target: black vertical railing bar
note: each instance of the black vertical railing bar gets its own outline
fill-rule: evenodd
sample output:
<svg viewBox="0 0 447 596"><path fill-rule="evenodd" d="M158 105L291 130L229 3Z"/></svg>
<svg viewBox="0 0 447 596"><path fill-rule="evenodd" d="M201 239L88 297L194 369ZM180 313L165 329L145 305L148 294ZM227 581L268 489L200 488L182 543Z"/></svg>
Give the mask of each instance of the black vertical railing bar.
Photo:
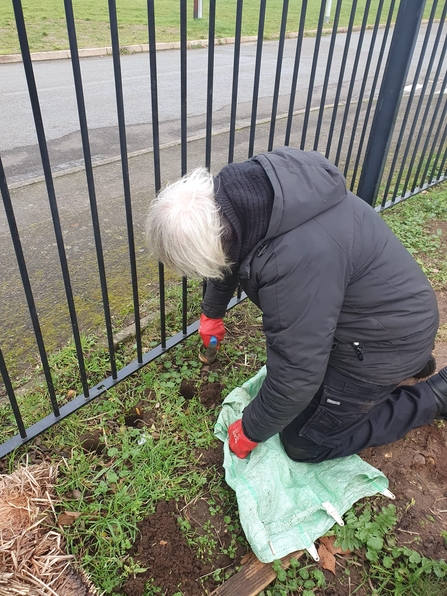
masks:
<svg viewBox="0 0 447 596"><path fill-rule="evenodd" d="M155 195L159 192L161 188L160 145L159 126L158 93L158 81L157 70L156 47L155 17L154 0L147 0L148 24L149 58L150 74L151 96L152 127L153 141L154 175ZM166 331L164 265L161 262L158 266L159 290L160 328L160 339L162 349L166 349Z"/></svg>
<svg viewBox="0 0 447 596"><path fill-rule="evenodd" d="M210 169L211 161L212 127L213 107L214 66L215 42L215 27L216 5L216 0L210 0L209 17L208 55L207 89L206 125L205 163L206 168Z"/></svg>
<svg viewBox="0 0 447 596"><path fill-rule="evenodd" d="M126 216L128 243L133 300L136 345L138 362L142 362L141 324L140 318L137 273L132 211L127 147L123 92L120 57L120 53L116 7L116 0L108 0L113 62L116 102L117 106L118 124L122 173Z"/></svg>
<svg viewBox="0 0 447 596"><path fill-rule="evenodd" d="M186 329L188 325L188 280L186 277L182 277L182 330L186 335Z"/></svg>
<svg viewBox="0 0 447 596"><path fill-rule="evenodd" d="M2 377L13 413L16 423L21 439L26 439L27 435L26 431L15 394L13 388L3 355L1 348L0 349L0 373Z"/></svg>
<svg viewBox="0 0 447 596"><path fill-rule="evenodd" d="M41 330L26 264L12 203L7 183L2 161L0 156L0 188L11 237L13 244L29 311L33 328L47 386L52 407L55 416L59 416L59 410L49 363Z"/></svg>
<svg viewBox="0 0 447 596"><path fill-rule="evenodd" d="M304 115L302 131L300 145L300 149L305 150L305 145L310 114L310 110L312 105L312 100L317 67L319 55L319 51L321 42L321 36L323 27L326 5L326 1L321 0L321 4L318 23L313 55L311 71L308 87L308 91L305 111Z"/></svg>
<svg viewBox="0 0 447 596"><path fill-rule="evenodd" d="M158 82L157 69L156 46L155 19L154 0L147 0L148 22L149 59L150 75L152 125L153 147L154 173L155 192L158 193L161 187L160 147L159 122L158 95Z"/></svg>
<svg viewBox="0 0 447 596"><path fill-rule="evenodd" d="M372 34L366 62L361 86L357 100L357 106L352 127L351 135L347 153L345 160L344 172L344 176L347 176L355 139L357 135L357 128L360 117L361 110L363 105L363 100L365 93L366 86L368 81L371 64L374 53L378 30L380 22L384 0L380 0L379 4L377 8L377 12Z"/></svg>
<svg viewBox="0 0 447 596"><path fill-rule="evenodd" d="M164 270L164 264L160 262L158 266L159 286L159 297L160 319L160 342L163 349L166 349L166 343L167 339L166 330L166 306L165 285L164 281L165 277Z"/></svg>
<svg viewBox="0 0 447 596"><path fill-rule="evenodd" d="M64 0L66 18L75 88L80 126L87 183L97 259L106 328L110 364L112 377L116 379L117 371L112 326L103 251L100 228L90 146L86 113L84 96L74 17L73 11L72 0Z"/></svg>
<svg viewBox="0 0 447 596"><path fill-rule="evenodd" d="M187 324L187 320L188 298L188 283L187 279L184 275L182 278L182 330L184 334L186 334Z"/></svg>
<svg viewBox="0 0 447 596"><path fill-rule="evenodd" d="M334 101L334 105L329 130L325 154L326 157L329 158L334 132L338 109L340 98L344 80L344 74L346 67L353 27L357 6L357 0L353 0L351 9L350 16L343 53L339 74L338 82Z"/></svg>
<svg viewBox="0 0 447 596"><path fill-rule="evenodd" d="M187 7L186 0L180 0L180 76L181 98L181 175L184 176L187 171Z"/></svg>
<svg viewBox="0 0 447 596"><path fill-rule="evenodd" d="M439 78L443 64L447 48L447 36L446 36L437 68L435 72L433 83L426 103L421 122L419 125L419 131L414 146L403 189L402 195L405 195L410 180L413 167L416 159L419 146L428 116L433 98L436 90L437 82Z"/></svg>
<svg viewBox="0 0 447 596"><path fill-rule="evenodd" d="M81 342L77 317L63 237L60 219L57 204L48 151L32 63L21 3L21 0L13 0L13 4L22 57L37 135L39 147L50 208L64 284L79 368L79 372L84 395L88 395L89 391Z"/></svg>
<svg viewBox="0 0 447 596"><path fill-rule="evenodd" d="M334 17L330 44L326 66L325 74L322 91L315 135L313 148L314 152L318 150L318 145L321 129L324 113L326 99L330 75L332 68L332 63L338 27L340 13L343 0L338 0L337 3Z"/></svg>
<svg viewBox="0 0 447 596"><path fill-rule="evenodd" d="M180 0L180 72L181 94L181 175L184 176L187 171L187 9L186 0ZM184 276L182 279L182 329L184 334L186 334L187 324L187 280Z"/></svg>
<svg viewBox="0 0 447 596"><path fill-rule="evenodd" d="M260 0L260 7L258 29L257 44L255 64L254 81L253 88L252 105L251 120L249 138L248 158L252 157L254 152L254 147L256 124L258 100L259 98L259 90L261 66L262 59L263 39L265 20L266 4L266 0Z"/></svg>
<svg viewBox="0 0 447 596"><path fill-rule="evenodd" d="M304 35L306 14L307 10L307 0L302 0L297 40L295 52L294 65L292 78L288 112L284 144L287 146L290 144L290 140L293 117L297 84L301 59L302 45Z"/></svg>
<svg viewBox="0 0 447 596"><path fill-rule="evenodd" d="M447 2L444 5L442 16L438 26L438 30L435 39L434 44L426 70L422 86L411 126L403 156L391 199L393 202L398 195L400 183L405 169L408 156L413 142L414 134L425 97L425 93L429 82L431 73L435 60L447 10ZM400 194L404 196L404 191Z"/></svg>
<svg viewBox="0 0 447 596"><path fill-rule="evenodd" d="M188 296L188 283L186 277L182 277L182 331L184 335L186 335L187 325L187 316L188 300L187 302Z"/></svg>
<svg viewBox="0 0 447 596"><path fill-rule="evenodd" d="M271 151L273 148L276 119L280 88L282 67L284 48L289 2L289 0L283 0L283 6L279 39L274 88L272 107L269 136L268 145L268 151Z"/></svg>
<svg viewBox="0 0 447 596"><path fill-rule="evenodd" d="M447 101L445 101L444 105L432 143L430 151L428 156L419 187L420 188L424 186L427 177L430 168L432 173L427 183L429 184L433 182L433 173L436 169L441 150L444 145L445 140L445 136L447 133L447 122L446 118L447 112ZM439 145L432 165L430 166L432 161L441 131L443 129L444 134ZM446 79L444 79L444 90L445 88ZM428 139L432 136L429 132ZM440 99L443 97L440 93Z"/></svg>
<svg viewBox="0 0 447 596"><path fill-rule="evenodd" d="M432 172L435 172L438 165L439 159L440 161L442 147L444 147L447 137L447 125L444 125L445 117L444 110L441 119L440 124L443 129L443 133L435 159L434 164L433 162ZM441 174L441 167L438 172L434 177L435 181L439 179ZM447 109L447 101L444 108ZM433 173L432 178L433 180Z"/></svg>
<svg viewBox="0 0 447 596"><path fill-rule="evenodd" d="M233 69L232 92L232 98L230 120L229 142L228 163L232 163L234 159L234 151L236 124L237 106L238 92L239 72L240 58L241 40L242 18L243 0L237 0L234 49Z"/></svg>
<svg viewBox="0 0 447 596"><path fill-rule="evenodd" d="M383 207L387 200L388 195L400 150L405 132L406 132L408 119L410 114L420 74L425 58L426 52L430 38L434 18L436 11L438 0L433 1L431 13L428 22L426 31L421 49L413 80L404 115L400 129L390 168L390 170L383 194L382 205ZM393 199L394 201L395 196L394 194Z"/></svg>
<svg viewBox="0 0 447 596"><path fill-rule="evenodd" d="M447 169L445 169L447 165L447 149L446 147L441 165L439 171L437 178L438 180L447 176ZM444 171L444 174L441 173Z"/></svg>
<svg viewBox="0 0 447 596"><path fill-rule="evenodd" d="M420 186L417 182L424 162L426 161L425 173L427 172L433 154L430 154L428 159L426 160L426 155L429 143L432 138L433 129L435 125L442 104L444 100L444 93L446 88L447 78L447 74L446 74L443 81L431 120L425 139L423 147L416 170L411 188L413 194L416 188L422 186L425 178L424 175Z"/></svg>
<svg viewBox="0 0 447 596"><path fill-rule="evenodd" d="M352 70L350 76L350 83L348 88L348 92L343 113L342 124L339 135L339 140L336 155L334 162L337 167L340 160L343 145L346 126L351 105L351 101L357 76L357 72L361 55L366 27L368 23L368 19L371 0L367 0L365 5L363 18L360 31Z"/></svg>
<svg viewBox="0 0 447 596"><path fill-rule="evenodd" d="M354 191L355 184L362 154L365 139L372 107L374 100L375 92L379 78L384 54L387 45L389 32L391 28L391 23L394 11L396 0L392 0L390 6L387 21L385 25L382 42L378 57L374 76L370 92L362 129L355 161L355 165L351 179L350 190Z"/></svg>
<svg viewBox="0 0 447 596"><path fill-rule="evenodd" d="M380 89L359 183L357 194L373 207L379 191L398 112L403 91L419 32L425 0L401 0Z"/></svg>

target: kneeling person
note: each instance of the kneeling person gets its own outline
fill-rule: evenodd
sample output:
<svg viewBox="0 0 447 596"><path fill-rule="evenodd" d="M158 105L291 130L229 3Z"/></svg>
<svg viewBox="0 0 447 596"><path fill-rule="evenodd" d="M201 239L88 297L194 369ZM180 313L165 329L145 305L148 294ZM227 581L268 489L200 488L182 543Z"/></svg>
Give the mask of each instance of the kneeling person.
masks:
<svg viewBox="0 0 447 596"><path fill-rule="evenodd" d="M287 454L296 461L317 462L357 453L365 448L395 441L412 429L447 415L447 367L435 374L435 363L431 354L439 322L436 296L421 268L373 208L347 190L342 173L321 154L285 147L224 167L216 177L200 168L163 190L151 204L147 222L147 241L155 257L182 275L208 278L199 330L206 347L214 335L220 343L225 332L222 318L238 284L262 311L267 350L267 375L259 392L238 421L229 427L230 449L240 457L246 457L255 446L279 432ZM406 378L433 376L413 386L398 385Z"/></svg>

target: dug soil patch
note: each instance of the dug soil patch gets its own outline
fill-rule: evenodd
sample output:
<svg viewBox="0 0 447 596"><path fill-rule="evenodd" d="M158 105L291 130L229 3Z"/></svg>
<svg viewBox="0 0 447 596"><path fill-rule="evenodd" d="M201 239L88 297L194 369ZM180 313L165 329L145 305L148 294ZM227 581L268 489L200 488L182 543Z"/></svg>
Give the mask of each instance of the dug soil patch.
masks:
<svg viewBox="0 0 447 596"><path fill-rule="evenodd" d="M226 572L228 576L236 567L247 550L241 543L235 544L234 535L229 531L221 508L214 503L212 512L209 503L204 499L200 498L190 503L179 503L174 500L158 503L155 514L149 516L138 524L140 535L129 554L139 567L146 570L132 578L128 578L118 592L127 596L143 596L148 583L161 589L161 594L171 595L180 593L184 596L202 596L211 592L221 581L221 572ZM222 466L223 455L221 448L197 451L199 465L207 466L214 465ZM232 558L224 553L232 549Z"/></svg>

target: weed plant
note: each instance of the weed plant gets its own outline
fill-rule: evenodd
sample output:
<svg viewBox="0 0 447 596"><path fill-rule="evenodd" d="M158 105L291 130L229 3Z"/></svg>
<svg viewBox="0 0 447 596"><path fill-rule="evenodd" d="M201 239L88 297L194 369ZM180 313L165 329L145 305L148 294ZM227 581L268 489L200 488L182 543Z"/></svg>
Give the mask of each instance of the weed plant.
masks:
<svg viewBox="0 0 447 596"><path fill-rule="evenodd" d="M401 595L423 596L444 594L447 587L447 563L443 560L435 561L422 556L415 550L405 547L397 547L393 530L397 522L396 508L393 504L380 508L377 503L360 502L344 515L344 527L336 526L327 534L336 536L335 546L340 546L343 550L359 553L342 561L347 564L344 571L345 580L349 577L355 568L361 568L363 576L351 592L352 596L366 586L367 592L370 596ZM294 594L305 596L313 596L316 588L324 588L326 584L325 576L315 565L292 559L288 570L283 569L279 560L272 564L278 576L274 586L262 592L259 596L288 596Z"/></svg>

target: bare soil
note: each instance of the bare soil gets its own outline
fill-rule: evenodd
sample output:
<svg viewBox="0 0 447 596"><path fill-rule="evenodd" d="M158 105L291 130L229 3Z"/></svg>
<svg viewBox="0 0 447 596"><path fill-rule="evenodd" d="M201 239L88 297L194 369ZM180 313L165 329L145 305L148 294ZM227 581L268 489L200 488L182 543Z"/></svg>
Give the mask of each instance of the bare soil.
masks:
<svg viewBox="0 0 447 596"><path fill-rule="evenodd" d="M222 514L211 513L206 499L199 499L193 503L159 503L156 513L139 523L140 537L132 549L131 554L147 571L127 580L119 592L128 596L143 596L145 583L150 580L167 596L172 596L180 591L184 596L202 596L211 592L218 584L213 577L213 572L223 568L227 574L235 573L247 550L240 544L236 557L232 559L222 554L222 547L229 544L230 537ZM368 449L360 454L363 459L380 470L388 477L390 490L397 496L395 502L399 517L396 534L400 546L406 545L427 557L435 559L447 559L446 543L440 532L447 530L447 424L439 421L412 431L402 439L390 445ZM187 541L179 526L178 518L188 520L197 535L206 535L204 528L211 528L216 540L215 558L200 558ZM184 380L180 388L181 395L187 400L198 395L202 403L212 411L221 403L222 386L217 383L204 383L198 388L192 382ZM349 577L350 586L347 585L348 577L342 573L335 575L325 572L328 584L325 590L316 593L327 596L344 596L357 584L354 567ZM222 464L223 454L219 445L216 449L197 450L198 466L215 467L223 473ZM439 340L434 351L438 369L447 365L447 344ZM447 292L437 292L442 324L447 324ZM137 411L145 424L151 421L143 408ZM366 596L369 592L358 590L358 596ZM344 566L343 557L340 556L338 568ZM215 370L219 366L216 362L210 369Z"/></svg>

